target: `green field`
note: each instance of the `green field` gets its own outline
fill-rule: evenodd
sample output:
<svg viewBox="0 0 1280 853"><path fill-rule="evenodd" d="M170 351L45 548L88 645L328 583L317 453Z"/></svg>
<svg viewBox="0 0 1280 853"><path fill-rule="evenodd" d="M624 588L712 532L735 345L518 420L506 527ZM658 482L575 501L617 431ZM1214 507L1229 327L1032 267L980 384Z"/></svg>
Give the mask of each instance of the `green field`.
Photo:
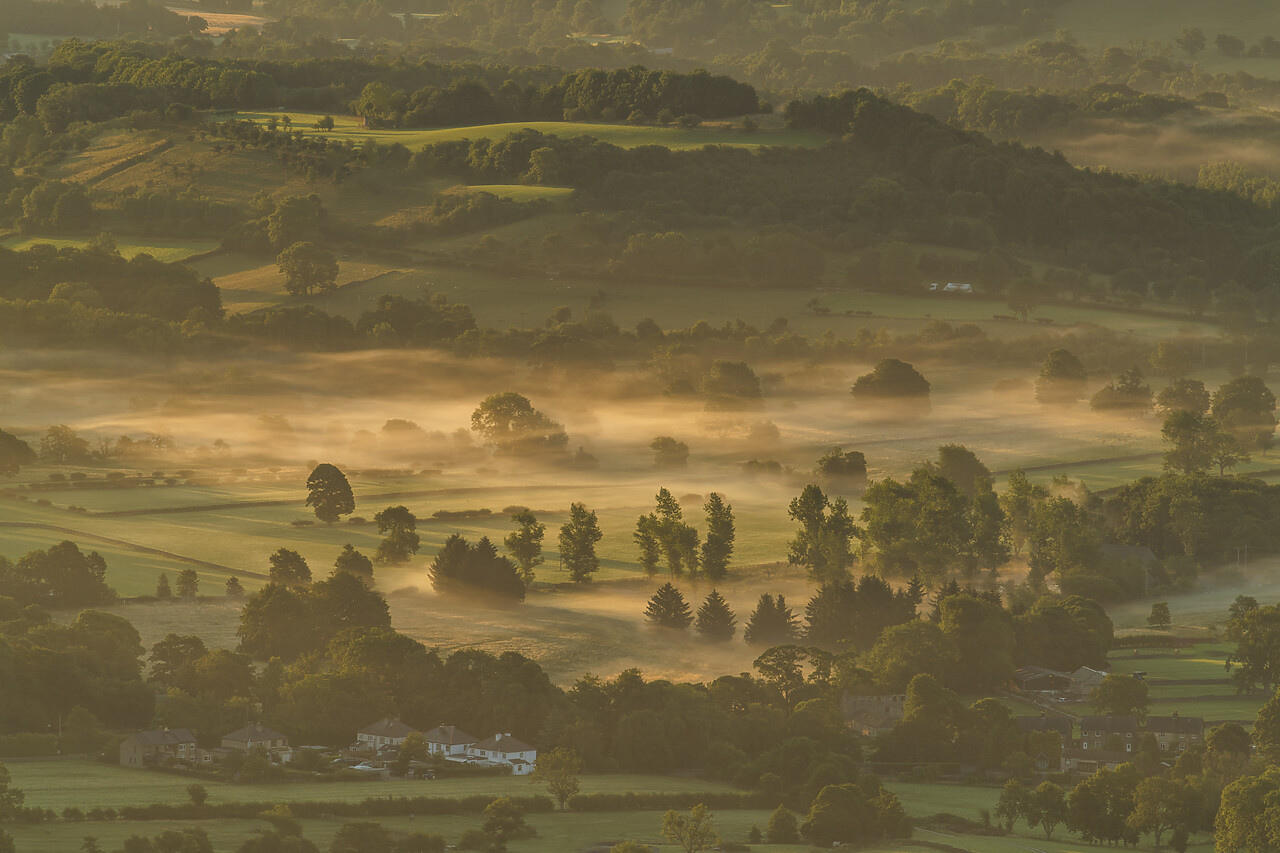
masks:
<svg viewBox="0 0 1280 853"><path fill-rule="evenodd" d="M121 255L129 259L144 252L165 263L181 261L193 256L214 250L220 244L215 240L205 240L185 239L181 240L135 239L121 237L116 239L116 245ZM89 244L89 238L19 236L5 239L0 244L16 251L21 251L36 245L46 244L61 248L69 247L82 248Z"/></svg>
<svg viewBox="0 0 1280 853"><path fill-rule="evenodd" d="M322 114L295 112L241 112L231 118L263 123L272 117L279 118L287 114L293 121L292 132L341 140L373 140L382 144L398 143L416 151L426 144L464 139L500 139L524 129L532 129L541 133L563 137L586 135L626 148L648 145L661 145L675 150L698 148L707 145L730 145L740 147L756 147L773 145L815 147L825 144L829 137L822 133L773 130L740 131L727 127L710 126L691 129L674 127L572 122L518 122L444 129L367 130L358 117L334 116L335 128L331 131L320 131L313 126Z"/></svg>
<svg viewBox="0 0 1280 853"><path fill-rule="evenodd" d="M574 188L528 185L478 185L460 186L453 188L448 192L469 194L486 193L502 198L506 198L520 202L527 202L539 200L552 200L565 198L572 194Z"/></svg>

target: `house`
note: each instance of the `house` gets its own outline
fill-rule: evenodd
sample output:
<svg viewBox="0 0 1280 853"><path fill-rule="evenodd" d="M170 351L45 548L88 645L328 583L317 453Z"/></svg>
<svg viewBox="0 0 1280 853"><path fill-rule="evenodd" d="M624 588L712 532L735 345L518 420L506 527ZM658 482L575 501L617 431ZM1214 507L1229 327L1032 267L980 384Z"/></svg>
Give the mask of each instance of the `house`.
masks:
<svg viewBox="0 0 1280 853"><path fill-rule="evenodd" d="M1072 728L1071 719L1057 715L1050 717L1046 712L1042 712L1037 716L1017 716L1016 721L1020 732L1025 735L1035 732L1057 732L1061 738L1061 743L1065 746L1071 743Z"/></svg>
<svg viewBox="0 0 1280 853"><path fill-rule="evenodd" d="M963 283L949 282L942 288L943 292L952 293L964 293L969 294L973 293L973 287L971 283Z"/></svg>
<svg viewBox="0 0 1280 853"><path fill-rule="evenodd" d="M1023 692L1062 692L1070 689L1072 681L1072 674L1035 666L1022 666L1015 671L1014 679L1015 685Z"/></svg>
<svg viewBox="0 0 1280 853"><path fill-rule="evenodd" d="M1077 696L1084 698L1089 696L1094 688L1099 686L1108 673L1082 666L1071 675L1071 692Z"/></svg>
<svg viewBox="0 0 1280 853"><path fill-rule="evenodd" d="M866 737L879 737L889 731L903 718L906 694L868 695L854 695L846 692L841 699L841 709L850 728Z"/></svg>
<svg viewBox="0 0 1280 853"><path fill-rule="evenodd" d="M376 752L387 748L395 749L402 745L407 737L412 734L421 734L417 730L401 722L397 719L385 718L377 722L365 727L358 732L356 741L360 749L372 750Z"/></svg>
<svg viewBox="0 0 1280 853"><path fill-rule="evenodd" d="M1156 716L1149 717L1146 723L1146 731L1154 735L1161 751L1179 752L1203 742L1204 732L1204 720L1198 717L1182 717L1175 711L1170 717Z"/></svg>
<svg viewBox="0 0 1280 853"><path fill-rule="evenodd" d="M468 747L478 740L455 726L439 726L432 729L423 735L430 755L441 755L447 757L455 757L462 759L466 757Z"/></svg>
<svg viewBox="0 0 1280 853"><path fill-rule="evenodd" d="M234 751L247 752L260 747L265 749L277 760L287 762L291 756L287 736L276 731L258 724L254 724L222 737L221 744L223 749Z"/></svg>
<svg viewBox="0 0 1280 853"><path fill-rule="evenodd" d="M511 766L513 775L527 775L533 771L536 763L536 749L511 736L510 733L498 733L483 741L471 744L467 749L468 759L484 763Z"/></svg>
<svg viewBox="0 0 1280 853"><path fill-rule="evenodd" d="M1080 750L1121 752L1130 753L1135 751L1143 730L1136 718L1129 716L1108 716L1086 715L1080 720Z"/></svg>
<svg viewBox="0 0 1280 853"><path fill-rule="evenodd" d="M1133 756L1129 752L1100 749L1089 749L1070 747L1063 750L1063 766L1066 771L1091 774L1103 769L1114 770L1122 764L1132 760Z"/></svg>
<svg viewBox="0 0 1280 853"><path fill-rule="evenodd" d="M140 767L161 764L180 763L195 763L197 759L197 748L195 736L186 728L143 731L135 733L124 740L120 746L120 762L122 766Z"/></svg>

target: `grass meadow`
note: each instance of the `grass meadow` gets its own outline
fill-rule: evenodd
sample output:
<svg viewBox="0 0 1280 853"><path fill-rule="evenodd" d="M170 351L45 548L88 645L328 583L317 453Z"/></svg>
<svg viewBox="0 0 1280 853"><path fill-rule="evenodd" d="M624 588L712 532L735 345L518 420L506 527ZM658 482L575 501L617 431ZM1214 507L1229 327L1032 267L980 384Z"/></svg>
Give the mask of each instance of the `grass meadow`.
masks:
<svg viewBox="0 0 1280 853"><path fill-rule="evenodd" d="M122 257L129 258L145 253L165 263L181 261L196 255L205 253L217 248L219 244L217 240L178 239L174 240L120 237L115 240ZM37 245L45 244L60 248L70 247L83 248L89 244L89 238L25 236L13 236L0 241L0 245L16 251L23 251Z"/></svg>

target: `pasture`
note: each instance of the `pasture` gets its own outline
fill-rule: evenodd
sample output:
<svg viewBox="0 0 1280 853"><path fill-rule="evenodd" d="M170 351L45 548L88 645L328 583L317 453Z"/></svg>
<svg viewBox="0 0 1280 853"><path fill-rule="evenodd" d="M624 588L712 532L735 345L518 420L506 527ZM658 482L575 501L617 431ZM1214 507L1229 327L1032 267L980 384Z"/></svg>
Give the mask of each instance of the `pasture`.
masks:
<svg viewBox="0 0 1280 853"><path fill-rule="evenodd" d="M130 258L140 254L147 254L165 263L176 262L217 249L219 243L215 240L181 239L176 240L120 237L115 240L117 248L123 257ZM22 251L37 245L51 245L59 249L68 247L83 248L90 244L89 238L48 237L23 235L10 237L0 242L4 247L17 251Z"/></svg>
<svg viewBox="0 0 1280 853"><path fill-rule="evenodd" d="M302 112L242 112L228 118L263 124L273 118L279 120L287 114L292 121L291 132L340 140L364 141L371 140L381 144L401 144L415 152L426 144L467 139L501 139L526 129L561 137L588 136L626 148L648 145L659 145L677 150L699 148L705 145L726 145L752 148L766 146L816 147L825 143L829 137L821 133L763 129L743 131L727 126L712 125L688 129L678 127L579 122L516 122L453 128L423 129L365 129L360 118L349 116L334 116L334 130L320 130L315 125L323 114Z"/></svg>

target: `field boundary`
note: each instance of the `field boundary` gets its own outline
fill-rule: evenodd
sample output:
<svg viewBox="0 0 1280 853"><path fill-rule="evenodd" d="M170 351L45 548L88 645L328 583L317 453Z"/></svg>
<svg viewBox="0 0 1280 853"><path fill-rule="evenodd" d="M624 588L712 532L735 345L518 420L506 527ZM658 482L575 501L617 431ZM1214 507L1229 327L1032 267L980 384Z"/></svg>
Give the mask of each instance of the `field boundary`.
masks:
<svg viewBox="0 0 1280 853"><path fill-rule="evenodd" d="M242 576L262 580L268 580L268 576L262 573L246 570L239 570L220 564L114 538L50 524L37 522L20 522L0 521L0 528L48 530L80 539L89 539L134 551L194 565L237 576Z"/></svg>

